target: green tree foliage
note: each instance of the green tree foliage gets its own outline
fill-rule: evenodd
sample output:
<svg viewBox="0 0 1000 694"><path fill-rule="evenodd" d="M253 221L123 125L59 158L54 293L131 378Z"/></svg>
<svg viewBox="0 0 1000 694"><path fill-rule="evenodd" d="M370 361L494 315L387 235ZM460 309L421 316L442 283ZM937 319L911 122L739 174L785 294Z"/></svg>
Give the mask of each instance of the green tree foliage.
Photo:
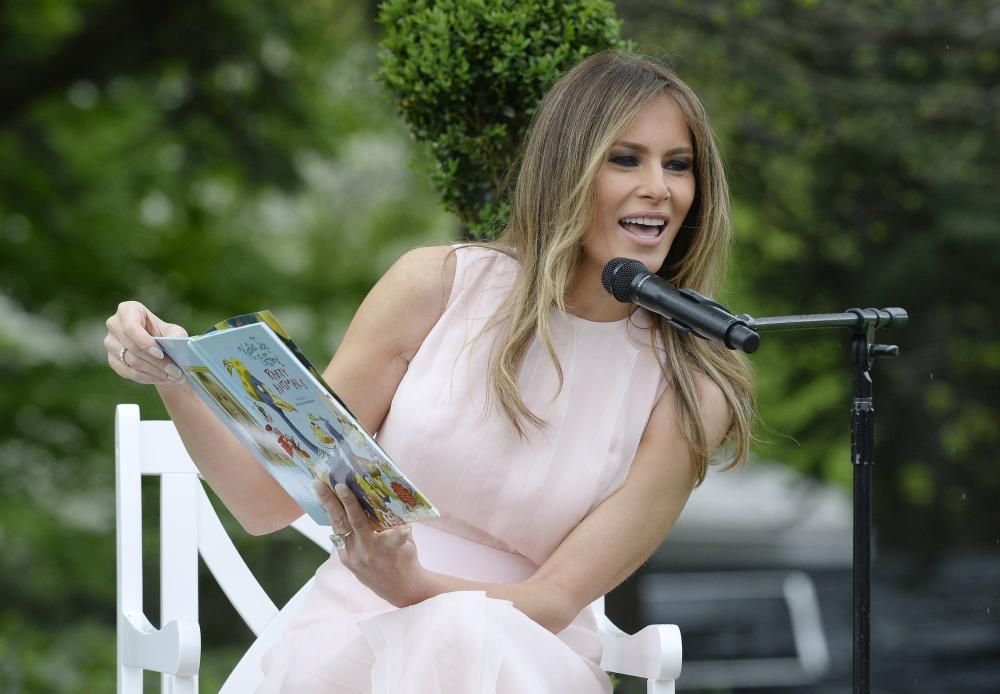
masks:
<svg viewBox="0 0 1000 694"><path fill-rule="evenodd" d="M628 47L619 35L620 25L613 3L601 0L389 0L381 6L379 21L384 29L379 80L389 88L397 108L418 141L428 143L432 161L425 167L435 188L448 209L456 214L475 236L491 236L506 217L505 183L530 120L544 93L560 74L587 56L603 49Z"/></svg>
<svg viewBox="0 0 1000 694"><path fill-rule="evenodd" d="M197 332L224 316L271 306L318 364L329 357L361 297L402 250L421 242L454 237L458 225L405 165L412 145L377 83L372 19L358 3L337 0L176 2L50 0L0 4L0 365L0 629L0 692L107 692L114 688L113 406L117 402L140 402L147 418L166 415L152 389L122 382L109 370L101 343L105 319L122 299L140 299L165 318ZM242 542L264 579L286 595L314 569L319 558L293 541ZM208 608L203 623L206 644L250 643L231 610ZM210 652L204 663L203 691L218 689L217 673L224 670ZM156 621L156 575L147 583L151 617ZM149 543L150 571L155 569L156 544Z"/></svg>
<svg viewBox="0 0 1000 694"><path fill-rule="evenodd" d="M946 4L935 1L826 3L786 0L624 2L621 11L642 42L666 48L678 69L704 96L723 140L736 204L739 266L728 298L734 308L757 315L841 311L852 306L902 306L911 312L906 330L879 332L880 339L901 344L901 359L874 367L877 426L875 513L881 541L888 546L933 551L958 541L996 541L1000 471L992 462L998 442L997 394L1000 390L1000 345L993 319L1000 307L994 284L1000 272L1000 240L995 172L1000 166L1000 118L995 89L1000 77L1000 35L994 23L1000 4L993 0ZM761 452L830 478L850 479L847 428L850 388L846 334L766 335L755 361L762 380L764 418L776 431L794 436L794 441L763 433L775 443Z"/></svg>

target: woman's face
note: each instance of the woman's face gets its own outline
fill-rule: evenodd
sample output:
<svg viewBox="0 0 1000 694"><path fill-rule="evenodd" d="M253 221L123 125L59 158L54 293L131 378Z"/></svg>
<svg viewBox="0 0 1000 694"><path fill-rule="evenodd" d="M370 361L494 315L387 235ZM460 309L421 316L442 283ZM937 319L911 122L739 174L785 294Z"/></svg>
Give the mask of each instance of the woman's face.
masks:
<svg viewBox="0 0 1000 694"><path fill-rule="evenodd" d="M695 194L694 153L690 131L677 103L668 95L660 95L649 102L611 148L596 177L596 213L583 243L584 263L599 271L611 258L624 257L640 260L653 273L660 268L692 204Z"/></svg>

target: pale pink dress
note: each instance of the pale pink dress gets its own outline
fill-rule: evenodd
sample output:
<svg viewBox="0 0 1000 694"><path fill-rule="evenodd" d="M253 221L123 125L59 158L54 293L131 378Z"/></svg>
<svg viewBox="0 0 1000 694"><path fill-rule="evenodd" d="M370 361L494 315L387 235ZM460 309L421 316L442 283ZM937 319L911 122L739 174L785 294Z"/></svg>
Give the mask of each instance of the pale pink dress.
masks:
<svg viewBox="0 0 1000 694"><path fill-rule="evenodd" d="M623 322L594 323L569 315L553 314L552 337L563 368L564 385L557 395L557 374L546 351L536 339L526 354L518 385L526 404L549 423L544 431L533 429L527 442L519 438L497 407L486 410L487 364L496 331L474 340L512 287L518 262L498 252L477 247L458 247L456 275L446 310L415 355L395 395L377 440L442 513L442 519L413 527L421 562L430 569L477 580L503 582L527 579L593 508L622 484L653 406L665 387L650 346L646 318L639 312ZM549 632L508 603L471 591L446 593L407 608L395 609L358 582L334 555L317 570L315 586L287 633L265 658L266 681L258 693L497 694L611 692L609 678L599 667L601 648L592 611L586 609L558 635ZM603 548L594 546L592 560L599 562Z"/></svg>

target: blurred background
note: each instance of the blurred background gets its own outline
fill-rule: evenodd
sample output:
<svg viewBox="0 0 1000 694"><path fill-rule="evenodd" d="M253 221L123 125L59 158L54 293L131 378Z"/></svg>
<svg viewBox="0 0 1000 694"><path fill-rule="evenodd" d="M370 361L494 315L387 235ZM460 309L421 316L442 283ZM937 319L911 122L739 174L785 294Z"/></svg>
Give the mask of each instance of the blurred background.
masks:
<svg viewBox="0 0 1000 694"><path fill-rule="evenodd" d="M198 332L225 316L271 307L314 362L325 364L366 290L405 249L459 238L463 230L412 163L426 159L377 83L377 3L347 0L154 2L144 0L6 0L0 6L0 422L0 692L113 691L115 603L113 417L116 402L138 402L146 419L166 416L153 390L123 382L106 367L104 321L125 298L141 300L164 318ZM723 303L754 316L838 312L854 306L902 306L911 314L908 328L878 334L901 349L900 359L877 363L872 643L874 692L1000 692L1000 467L998 463L1000 212L1000 1L854 0L835 4L818 0L620 0L623 33L642 51L668 59L705 101L721 141L735 201L737 240ZM678 623L686 639L682 689L709 692L844 692L851 684L850 340L847 331L768 334L754 359L762 399L756 463L740 473L713 474L694 495L674 533L642 570L609 597L609 614L627 631L655 622ZM249 562L280 603L305 581L323 558L320 551L286 532L238 541ZM202 587L202 691L215 691L250 640L249 632L208 579ZM156 624L156 542L146 542L148 616ZM641 692L638 682L622 678L619 692Z"/></svg>

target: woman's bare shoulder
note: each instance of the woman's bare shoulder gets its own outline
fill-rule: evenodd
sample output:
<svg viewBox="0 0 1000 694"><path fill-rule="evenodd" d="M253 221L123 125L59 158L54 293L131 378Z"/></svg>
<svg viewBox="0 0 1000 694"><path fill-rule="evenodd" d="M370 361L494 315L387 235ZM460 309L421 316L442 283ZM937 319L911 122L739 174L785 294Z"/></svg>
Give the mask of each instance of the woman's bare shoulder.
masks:
<svg viewBox="0 0 1000 694"><path fill-rule="evenodd" d="M456 249L450 246L427 246L413 249L407 252L396 261L385 274L379 284L389 283L399 300L412 304L418 303L432 313L436 313L435 319L443 312L448 300L454 280L457 266Z"/></svg>
<svg viewBox="0 0 1000 694"><path fill-rule="evenodd" d="M430 246L417 248L407 252L396 261L375 285L363 303L355 319L358 328L386 331L391 335L391 348L404 356L414 353L446 308L456 270L455 250L449 246Z"/></svg>

